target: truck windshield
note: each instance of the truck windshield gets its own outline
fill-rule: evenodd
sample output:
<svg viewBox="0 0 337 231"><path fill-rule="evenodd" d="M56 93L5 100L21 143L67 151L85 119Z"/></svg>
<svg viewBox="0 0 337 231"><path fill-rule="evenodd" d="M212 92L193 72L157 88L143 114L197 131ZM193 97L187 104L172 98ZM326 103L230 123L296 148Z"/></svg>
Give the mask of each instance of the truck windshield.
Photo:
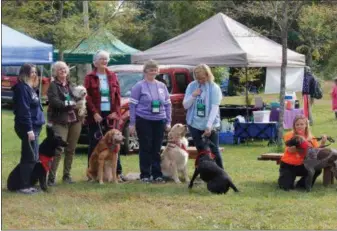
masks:
<svg viewBox="0 0 337 231"><path fill-rule="evenodd" d="M131 94L131 88L139 81L143 79L143 73L139 72L140 73L134 72L116 72L120 86L121 92L121 96L124 97L129 97Z"/></svg>

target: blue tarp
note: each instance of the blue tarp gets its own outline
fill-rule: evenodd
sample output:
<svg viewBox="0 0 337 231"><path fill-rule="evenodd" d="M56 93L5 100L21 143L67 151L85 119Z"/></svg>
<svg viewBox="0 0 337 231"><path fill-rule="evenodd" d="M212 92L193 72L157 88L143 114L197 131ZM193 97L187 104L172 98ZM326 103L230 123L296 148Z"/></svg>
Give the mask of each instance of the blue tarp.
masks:
<svg viewBox="0 0 337 231"><path fill-rule="evenodd" d="M21 65L25 63L42 64L48 64L53 62L53 46L50 44L44 43L34 39L7 26L2 24L2 65Z"/></svg>

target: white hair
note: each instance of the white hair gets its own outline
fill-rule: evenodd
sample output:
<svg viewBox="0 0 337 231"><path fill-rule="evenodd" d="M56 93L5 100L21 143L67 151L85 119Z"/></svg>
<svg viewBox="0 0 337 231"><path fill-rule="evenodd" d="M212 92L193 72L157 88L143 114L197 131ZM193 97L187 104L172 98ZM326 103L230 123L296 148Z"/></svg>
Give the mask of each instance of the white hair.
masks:
<svg viewBox="0 0 337 231"><path fill-rule="evenodd" d="M69 73L69 71L70 71L68 66L65 62L61 61L58 61L54 63L52 67L53 76L56 78L58 78L57 73L60 68L64 68L66 69L67 77Z"/></svg>
<svg viewBox="0 0 337 231"><path fill-rule="evenodd" d="M106 58L109 63L110 57L110 56L109 52L102 50L98 50L100 51L97 51L93 58L93 64L95 65L97 61L101 58Z"/></svg>

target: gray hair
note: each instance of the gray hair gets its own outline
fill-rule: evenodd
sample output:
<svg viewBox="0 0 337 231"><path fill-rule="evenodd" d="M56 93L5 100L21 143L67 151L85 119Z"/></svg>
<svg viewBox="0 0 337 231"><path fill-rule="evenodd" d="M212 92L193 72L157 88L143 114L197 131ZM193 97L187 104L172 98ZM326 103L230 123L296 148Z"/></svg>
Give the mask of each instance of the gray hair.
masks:
<svg viewBox="0 0 337 231"><path fill-rule="evenodd" d="M67 76L69 75L69 71L70 71L68 66L65 62L61 61L58 61L54 63L52 67L52 71L53 75L56 79L58 79L57 77L57 73L59 69L64 67L66 70Z"/></svg>
<svg viewBox="0 0 337 231"><path fill-rule="evenodd" d="M99 59L104 58L106 58L109 63L110 59L110 53L106 51L102 50L98 50L100 51L97 51L93 58L93 64L96 65L96 63Z"/></svg>
<svg viewBox="0 0 337 231"><path fill-rule="evenodd" d="M154 60L148 60L150 61L145 62L143 67L143 71L145 74L146 70L153 68L155 68L159 69L159 67L158 63Z"/></svg>

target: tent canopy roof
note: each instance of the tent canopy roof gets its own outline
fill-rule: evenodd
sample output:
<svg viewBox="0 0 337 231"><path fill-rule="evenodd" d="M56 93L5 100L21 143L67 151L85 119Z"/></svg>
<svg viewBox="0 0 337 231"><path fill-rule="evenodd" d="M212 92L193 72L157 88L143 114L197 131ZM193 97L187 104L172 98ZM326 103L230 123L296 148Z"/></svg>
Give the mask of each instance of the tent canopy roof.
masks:
<svg viewBox="0 0 337 231"><path fill-rule="evenodd" d="M222 13L219 13L182 34L160 44L143 52L139 52L132 55L132 63L143 63L150 59L155 59L161 64L170 64L175 63L193 65L204 63L214 66L221 65L244 67L244 66L255 67L280 67L282 62L282 46L252 30ZM288 49L288 66L300 67L305 66L305 56Z"/></svg>
<svg viewBox="0 0 337 231"><path fill-rule="evenodd" d="M2 65L21 65L25 63L43 64L47 64L53 62L52 58L53 46L50 44L44 43L34 39L9 27L3 24L2 25Z"/></svg>
<svg viewBox="0 0 337 231"><path fill-rule="evenodd" d="M126 63L130 63L130 55L140 51L127 45L118 39L111 33L104 29L99 29L92 34L89 38L83 40L78 46L73 49L71 49L64 51L64 58L66 62L73 63L92 63L93 55L99 50L104 50L110 53L111 59L110 65L111 64ZM54 55L54 59L58 59L58 50L55 50Z"/></svg>

